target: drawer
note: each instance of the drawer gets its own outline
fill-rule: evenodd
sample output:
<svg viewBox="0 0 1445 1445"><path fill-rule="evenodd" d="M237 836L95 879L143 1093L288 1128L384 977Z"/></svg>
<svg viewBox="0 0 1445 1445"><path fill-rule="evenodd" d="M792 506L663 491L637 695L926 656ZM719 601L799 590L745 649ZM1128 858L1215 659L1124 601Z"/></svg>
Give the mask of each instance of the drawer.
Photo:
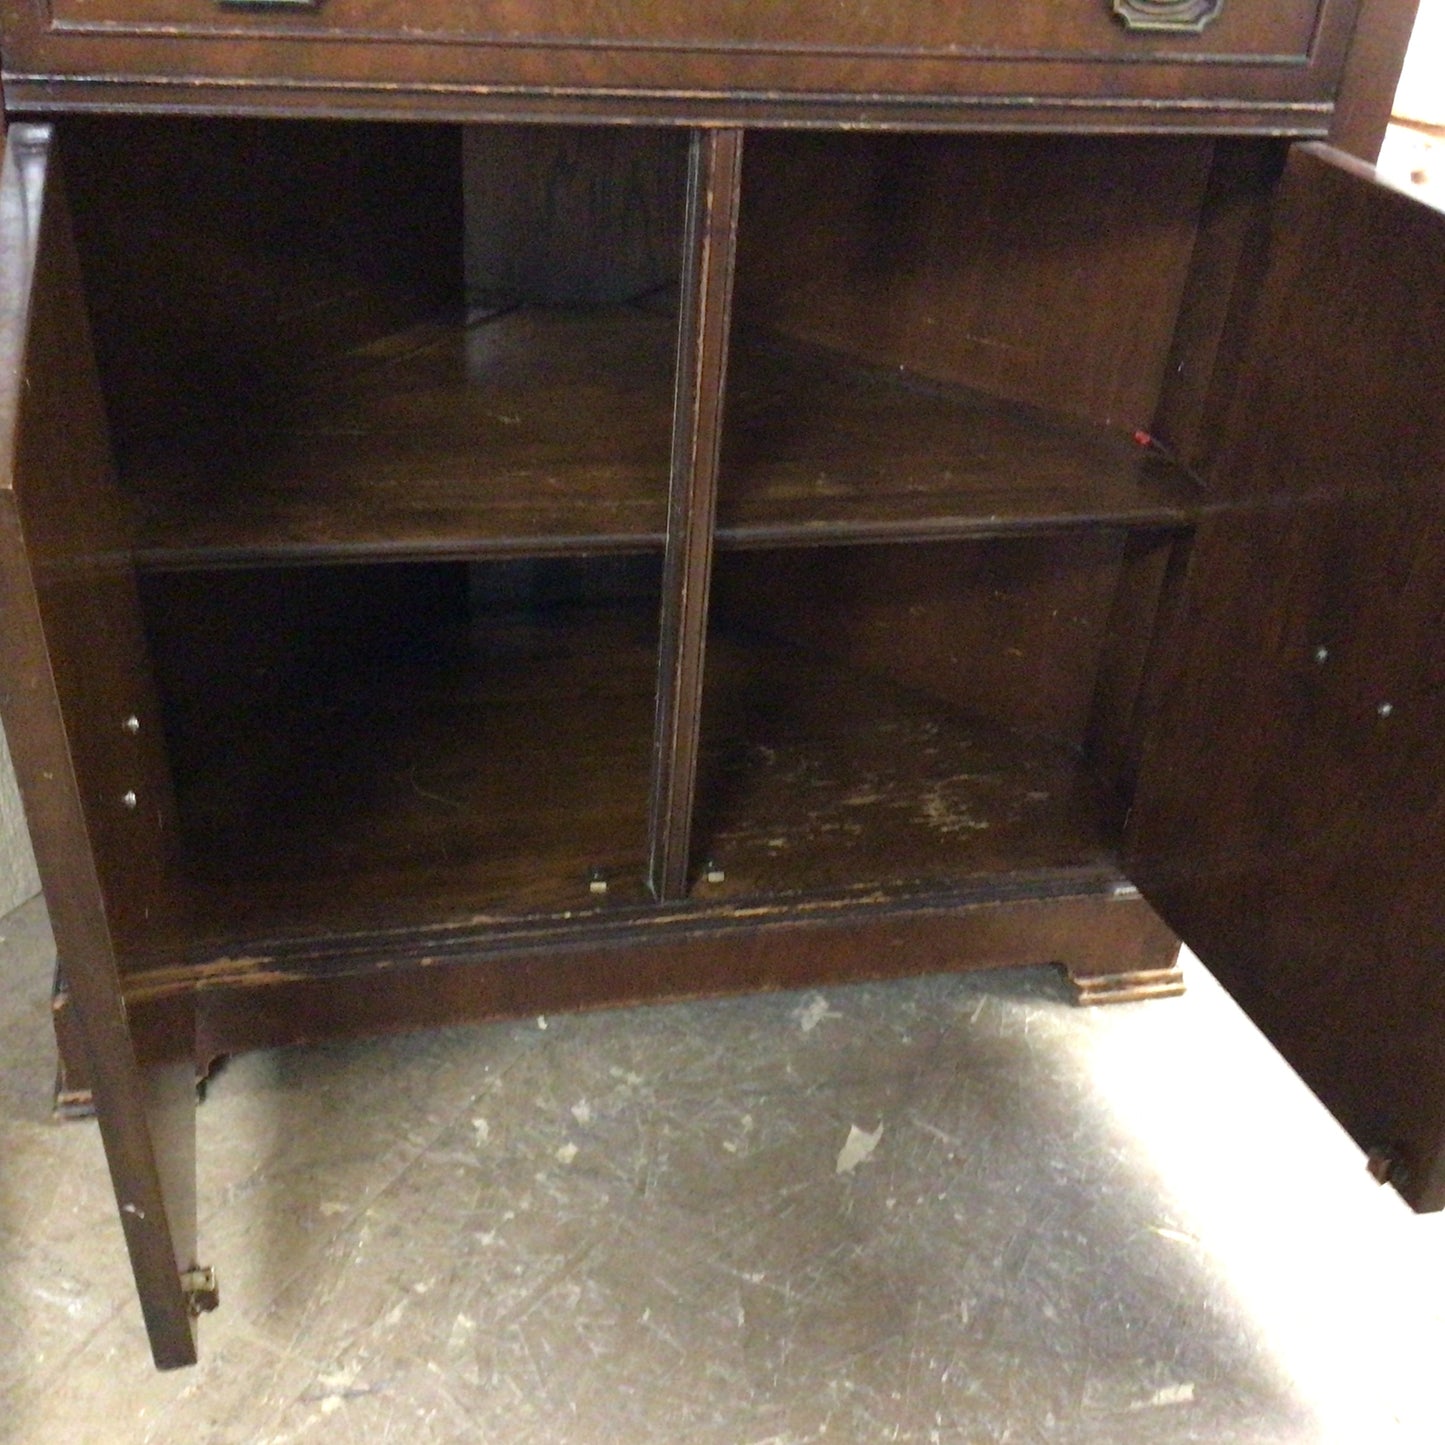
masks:
<svg viewBox="0 0 1445 1445"><path fill-rule="evenodd" d="M968 4L955 0L788 0L730 0L702 7L693 0L664 0L646 5L614 0L340 0L51 0L53 23L58 29L202 36L305 36L312 40L425 41L510 48L538 46L596 49L667 49L737 53L864 54L983 60L1056 59L1235 61L1307 57L1316 24L1320 0L1067 0L1063 3Z"/></svg>
<svg viewBox="0 0 1445 1445"><path fill-rule="evenodd" d="M911 124L925 106L927 125L1043 129L1209 129L1324 135L1358 0L1018 0L1015 4L942 0L654 0L244 0L2 0L6 102L13 108L217 108L278 114L418 114L452 118L597 118L730 123Z"/></svg>

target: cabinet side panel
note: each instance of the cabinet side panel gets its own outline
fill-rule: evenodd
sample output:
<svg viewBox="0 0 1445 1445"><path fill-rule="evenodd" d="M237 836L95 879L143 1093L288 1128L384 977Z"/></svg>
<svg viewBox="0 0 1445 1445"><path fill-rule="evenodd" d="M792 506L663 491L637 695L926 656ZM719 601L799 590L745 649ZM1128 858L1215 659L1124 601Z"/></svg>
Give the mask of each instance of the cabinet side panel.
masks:
<svg viewBox="0 0 1445 1445"><path fill-rule="evenodd" d="M1330 133L1331 144L1361 159L1374 162L1382 144L1418 8L1418 0L1361 0L1356 14L1354 33L1338 93Z"/></svg>
<svg viewBox="0 0 1445 1445"><path fill-rule="evenodd" d="M1135 801L1130 869L1170 923L1219 976L1362 1145L1393 1161L1402 1190L1420 1208L1445 1205L1445 894L1445 670L1439 640L1445 608L1445 351L1445 216L1376 183L1367 167L1317 146L1293 154L1273 229L1271 262L1216 479L1222 501L1199 528Z"/></svg>
<svg viewBox="0 0 1445 1445"><path fill-rule="evenodd" d="M146 767L145 750L156 733L153 710L134 692L142 679L132 581L110 498L108 446L93 370L73 244L46 128L12 127L0 191L0 365L8 390L0 420L0 694L60 953L81 1024L105 1147L154 1355L163 1368L195 1359L193 1328L180 1274L195 1264L193 1030L185 1017L169 1034L165 1060L143 1072L137 1065L116 964L122 941L148 937L152 919L162 913L167 809L160 775Z"/></svg>

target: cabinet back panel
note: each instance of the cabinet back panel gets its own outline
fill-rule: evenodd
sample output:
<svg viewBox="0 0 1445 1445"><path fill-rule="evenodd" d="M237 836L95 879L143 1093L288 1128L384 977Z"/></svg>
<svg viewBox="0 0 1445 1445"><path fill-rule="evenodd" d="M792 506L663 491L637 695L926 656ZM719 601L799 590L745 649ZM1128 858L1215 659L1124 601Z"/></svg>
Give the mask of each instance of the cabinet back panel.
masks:
<svg viewBox="0 0 1445 1445"><path fill-rule="evenodd" d="M738 316L860 357L1105 424L1145 427L1153 415L1192 251L1214 145L1208 138L837 135L755 134L749 136L737 284Z"/></svg>
<svg viewBox="0 0 1445 1445"><path fill-rule="evenodd" d="M533 127L500 125L466 127L463 138L466 209L466 285L469 304L607 305L632 300L677 281L680 265L682 216L686 185L686 133L619 127Z"/></svg>
<svg viewBox="0 0 1445 1445"><path fill-rule="evenodd" d="M283 375L446 310L460 310L462 285L460 146L455 128L128 118L67 121L62 135L101 370L118 446L138 432L204 425Z"/></svg>
<svg viewBox="0 0 1445 1445"><path fill-rule="evenodd" d="M934 697L963 712L1076 749L1082 744L1123 550L1123 534L1110 531L1035 539L912 546L861 546L727 554L719 557L714 579L715 615L726 625L754 630Z"/></svg>

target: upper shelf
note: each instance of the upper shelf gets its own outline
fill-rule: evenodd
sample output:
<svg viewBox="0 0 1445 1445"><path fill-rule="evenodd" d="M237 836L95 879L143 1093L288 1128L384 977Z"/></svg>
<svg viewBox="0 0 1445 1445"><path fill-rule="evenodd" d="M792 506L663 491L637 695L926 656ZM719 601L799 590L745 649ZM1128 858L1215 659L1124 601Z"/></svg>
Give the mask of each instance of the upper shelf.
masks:
<svg viewBox="0 0 1445 1445"><path fill-rule="evenodd" d="M522 551L534 555L661 548L666 518L676 320L635 306L582 310L519 308L465 325L429 322L328 359L298 376L279 377L217 427L159 432L153 425L122 459L122 480L136 502L136 562L153 569L367 556L404 557L470 556Z"/></svg>
<svg viewBox="0 0 1445 1445"><path fill-rule="evenodd" d="M758 339L735 348L731 365L719 501L718 540L723 546L767 546L846 541L914 541L1100 524L1167 528L1188 526L1200 499L1197 487L1180 469L1127 434L996 399L964 386L930 382L854 362L810 346Z"/></svg>
<svg viewBox="0 0 1445 1445"><path fill-rule="evenodd" d="M665 530L675 322L637 306L589 310L519 308L466 327L436 323L413 328L276 383L218 427L149 433L133 441L121 469L137 511L137 564L152 570L373 556L386 558L645 551L661 547ZM722 547L956 538L1097 524L1165 528L1188 526L1198 496L1187 476L1128 436L954 387L921 382L794 343L746 339L733 349L717 532Z"/></svg>
<svg viewBox="0 0 1445 1445"><path fill-rule="evenodd" d="M703 7L683 0L624 6L589 0L518 0L503 7L472 0L104 0L4 0L6 102L43 108L214 109L270 114L389 115L651 119L740 123L803 118L884 124L926 115L928 124L1097 129L1229 129L1319 136L1327 130L1358 0L1088 0L1048 5L1039 0L918 0L903 6L852 0L792 0L787 6L747 0Z"/></svg>

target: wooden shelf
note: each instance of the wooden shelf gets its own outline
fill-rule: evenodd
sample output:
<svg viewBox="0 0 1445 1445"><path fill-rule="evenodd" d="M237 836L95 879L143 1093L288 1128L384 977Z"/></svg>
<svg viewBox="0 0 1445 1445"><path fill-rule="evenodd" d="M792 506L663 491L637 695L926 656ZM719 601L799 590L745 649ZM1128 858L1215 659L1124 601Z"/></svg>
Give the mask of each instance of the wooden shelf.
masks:
<svg viewBox="0 0 1445 1445"><path fill-rule="evenodd" d="M193 897L198 942L305 936L519 915L598 910L642 900L656 648L656 601L599 607L559 606L432 625L401 640L378 628L367 640L323 638L279 685L247 687L247 678L273 670L242 658L208 668L198 654L179 664L194 677L178 699L172 661L166 688L188 890ZM593 869L610 884L606 897L591 892Z"/></svg>
<svg viewBox="0 0 1445 1445"><path fill-rule="evenodd" d="M1125 432L1109 430L963 388L855 363L829 351L791 341L744 337L735 345L731 365L718 524L719 545L758 547L846 541L931 540L1105 524L1126 527L1183 528L1192 523L1199 489L1181 469Z"/></svg>
<svg viewBox="0 0 1445 1445"><path fill-rule="evenodd" d="M327 632L278 686L247 688L246 678L271 669L250 657L208 667L198 650L179 664L193 679L176 687L177 662L161 653L196 947L472 921L588 915L650 906L643 882L656 640L656 605L637 602L603 607L562 606L430 626L402 641L384 634L335 645ZM745 635L712 636L693 853L696 873L714 859L726 878L694 886L695 904L847 893L1004 889L1064 874L1111 874L1118 868L1115 830L1083 767L1067 750L964 715L889 681ZM590 892L593 869L609 880L605 897Z"/></svg>
<svg viewBox="0 0 1445 1445"><path fill-rule="evenodd" d="M122 459L122 478L135 503L137 564L147 570L371 557L391 559L508 554L555 555L660 549L665 529L676 321L640 306L587 309L520 308L473 322L421 324L277 382L201 435L148 433Z"/></svg>
<svg viewBox="0 0 1445 1445"><path fill-rule="evenodd" d="M1112 872L1118 867L1117 833L1109 811L1079 760L1066 749L951 710L919 692L748 634L715 632L710 639L694 848L698 899L816 894L821 891L942 891L984 879L1004 889L1024 876L1071 871ZM724 875L720 883L706 883L703 865L711 860Z"/></svg>
<svg viewBox="0 0 1445 1445"><path fill-rule="evenodd" d="M463 325L427 322L332 359L237 406L220 427L134 438L121 470L135 507L137 564L153 570L344 559L583 554L657 550L664 538L676 321L641 307L621 306L588 311L522 308ZM719 511L718 544L729 547L952 538L1095 525L1172 528L1189 525L1198 494L1182 471L1130 437L976 393L860 366L815 348L745 339L733 350Z"/></svg>

